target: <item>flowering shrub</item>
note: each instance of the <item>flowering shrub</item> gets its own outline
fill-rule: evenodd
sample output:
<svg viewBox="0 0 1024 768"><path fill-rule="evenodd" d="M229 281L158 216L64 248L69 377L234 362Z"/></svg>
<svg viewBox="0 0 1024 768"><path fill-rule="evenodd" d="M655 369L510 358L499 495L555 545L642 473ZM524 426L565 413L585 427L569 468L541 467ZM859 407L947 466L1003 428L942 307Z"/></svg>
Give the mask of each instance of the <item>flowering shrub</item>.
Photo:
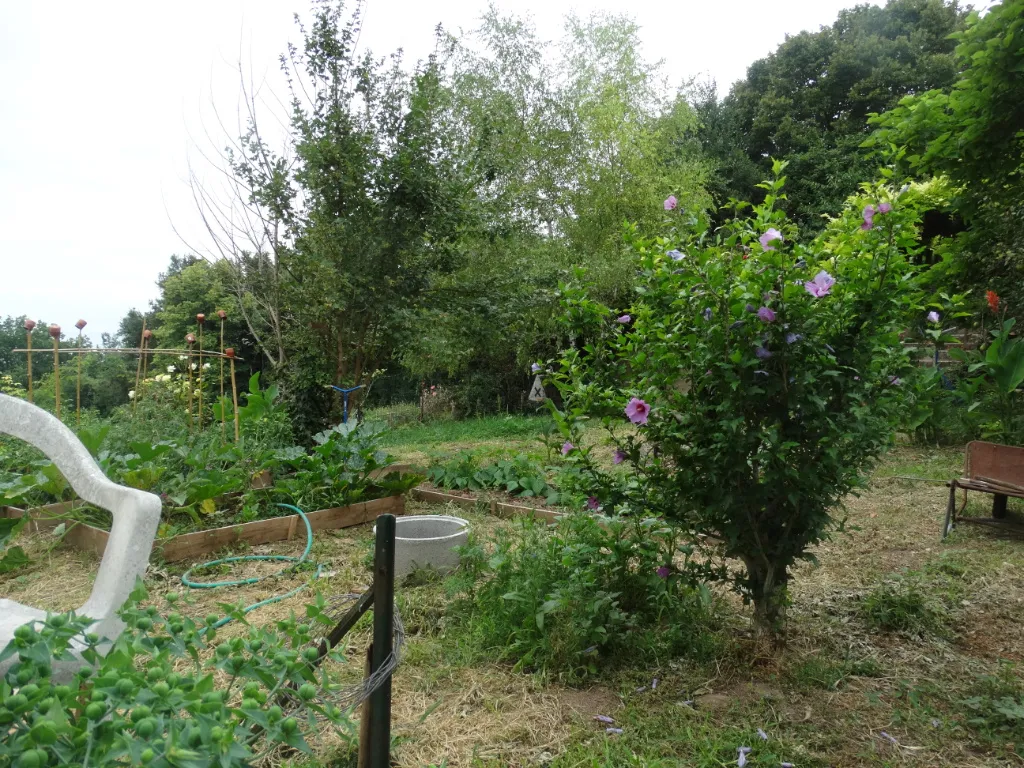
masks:
<svg viewBox="0 0 1024 768"><path fill-rule="evenodd" d="M598 506L608 513L658 514L720 540L722 553L745 563L734 584L755 606L755 618L762 629L776 630L783 616L790 570L798 559L813 559L808 549L827 535L843 497L860 484L866 469L888 444L898 415L901 386L908 364L899 339L912 294L908 254L915 246L914 213L900 208L898 195L883 187L868 189L859 204L828 224L826 231L809 246L798 243L795 229L773 205L783 194L782 164L778 162L763 205L713 232L707 218L676 210L667 213L667 234L651 239L628 235L641 275L628 326L614 321L621 314L589 298L579 279L563 289L564 324L571 338L580 340L553 367L552 378L561 390L565 409L556 415L573 450L569 457L592 477ZM610 446L586 448L576 434L582 419L600 418L611 435ZM629 463L636 472L625 479L601 468L612 463Z"/></svg>

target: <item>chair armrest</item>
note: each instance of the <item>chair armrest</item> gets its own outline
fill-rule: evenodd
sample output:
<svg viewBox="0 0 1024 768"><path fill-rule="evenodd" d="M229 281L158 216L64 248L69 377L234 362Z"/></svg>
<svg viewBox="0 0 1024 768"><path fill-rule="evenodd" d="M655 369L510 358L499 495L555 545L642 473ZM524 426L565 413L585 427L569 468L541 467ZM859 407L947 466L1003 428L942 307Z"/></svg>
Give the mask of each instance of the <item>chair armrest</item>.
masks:
<svg viewBox="0 0 1024 768"><path fill-rule="evenodd" d="M142 576L148 563L160 518L161 502L156 495L118 485L107 478L74 433L52 415L23 400L0 394L0 431L28 442L46 454L82 499L111 512L113 520L109 538L90 597L78 612L101 621L113 616L128 597L137 578Z"/></svg>

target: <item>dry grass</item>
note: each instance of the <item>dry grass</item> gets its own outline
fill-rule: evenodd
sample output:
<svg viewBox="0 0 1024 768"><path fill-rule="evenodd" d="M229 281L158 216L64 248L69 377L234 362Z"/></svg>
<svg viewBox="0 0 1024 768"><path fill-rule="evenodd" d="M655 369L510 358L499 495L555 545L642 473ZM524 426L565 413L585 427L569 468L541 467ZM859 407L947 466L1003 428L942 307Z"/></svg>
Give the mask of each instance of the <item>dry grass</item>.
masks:
<svg viewBox="0 0 1024 768"><path fill-rule="evenodd" d="M787 647L774 655L757 650L746 612L735 600L727 599L721 652L711 664L693 665L681 660L658 669L619 669L588 690L569 689L496 663L481 663L459 652L457 636L446 633L444 591L436 584L399 587L410 631L406 660L394 679L394 716L400 766L563 765L619 765L627 752L640 756L637 765L727 765L735 762L735 746L761 726L798 766L940 766L989 767L1024 764L1012 745L979 738L956 705L982 674L994 674L1003 660L1024 661L1024 541L999 531L963 525L945 543L939 540L947 493L941 485L897 479L899 474L946 478L956 474L961 453L904 448L879 468L869 489L847 501L847 529L816 549L817 564L800 565L793 583ZM97 563L94 557L59 547L45 554L50 540L25 535L23 544L36 562L24 572L0 578L0 595L55 611L78 607L88 595ZM875 631L863 618L863 601L881 582L906 571L924 574L950 607L948 635ZM325 595L362 591L367 585L370 525L317 535L312 557L328 574L318 585ZM184 610L197 617L220 612L220 602L253 603L299 585L309 576L299 574L246 587L189 591ZM408 513L451 513L467 517L482 536L507 523L478 513L410 503ZM180 588L181 567L153 566L146 580L154 594ZM253 623L268 623L303 609L302 594L252 614ZM596 713L614 716L627 731L615 744L591 721ZM260 547L255 552L300 554L302 541ZM657 675L662 680L656 692L632 694L637 683ZM360 660L366 634L355 632L348 653ZM234 571L232 578L260 573L264 566L252 565ZM979 495L970 508L983 515L989 501ZM327 735L321 744L327 755L336 739ZM359 665L350 663L348 673L358 675Z"/></svg>

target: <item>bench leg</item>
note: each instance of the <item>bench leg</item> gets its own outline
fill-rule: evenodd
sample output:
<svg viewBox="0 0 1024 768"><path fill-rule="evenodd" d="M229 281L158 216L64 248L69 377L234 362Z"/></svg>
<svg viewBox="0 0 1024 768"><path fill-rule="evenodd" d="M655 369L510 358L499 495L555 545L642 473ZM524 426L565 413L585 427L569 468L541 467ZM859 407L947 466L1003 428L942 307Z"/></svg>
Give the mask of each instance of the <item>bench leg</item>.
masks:
<svg viewBox="0 0 1024 768"><path fill-rule="evenodd" d="M956 490L957 486L954 482L950 487L946 514L942 532L942 539L944 540L952 530L955 517L956 507Z"/></svg>
<svg viewBox="0 0 1024 768"><path fill-rule="evenodd" d="M1004 519L1007 515L1007 508L1008 496L1000 494L995 494L994 496L992 510L992 517L995 519Z"/></svg>

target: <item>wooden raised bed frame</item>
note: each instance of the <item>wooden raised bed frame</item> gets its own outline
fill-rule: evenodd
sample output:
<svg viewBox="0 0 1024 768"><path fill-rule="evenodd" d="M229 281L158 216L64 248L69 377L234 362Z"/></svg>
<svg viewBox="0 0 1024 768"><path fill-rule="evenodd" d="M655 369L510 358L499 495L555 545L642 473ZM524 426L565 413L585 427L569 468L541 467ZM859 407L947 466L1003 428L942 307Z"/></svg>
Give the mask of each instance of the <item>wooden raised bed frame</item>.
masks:
<svg viewBox="0 0 1024 768"><path fill-rule="evenodd" d="M289 540L304 533L304 526L299 515L290 515L179 535L154 541L153 552L167 562L191 559L213 553L230 544L241 542L253 545ZM108 532L83 523L76 523L60 516L75 508L81 502L64 502L29 510L31 530L38 532L51 531L62 523L69 523L63 540L75 548L92 552L102 558L109 536ZM404 515L404 496L391 496L349 506L315 511L306 515L313 531L350 527L372 521L382 514ZM23 510L9 507L4 510L4 517L19 517L27 513Z"/></svg>

